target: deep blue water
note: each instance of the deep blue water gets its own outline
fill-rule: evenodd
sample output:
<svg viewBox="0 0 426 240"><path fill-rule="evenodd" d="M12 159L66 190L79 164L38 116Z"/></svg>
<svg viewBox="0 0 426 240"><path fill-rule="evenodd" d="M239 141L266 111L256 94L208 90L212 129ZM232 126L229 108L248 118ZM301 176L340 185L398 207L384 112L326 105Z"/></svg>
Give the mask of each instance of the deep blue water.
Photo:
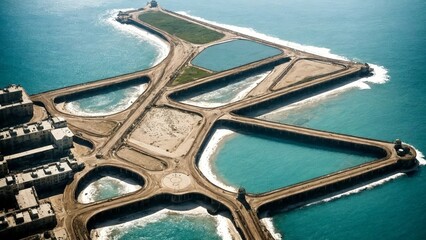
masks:
<svg viewBox="0 0 426 240"><path fill-rule="evenodd" d="M5 0L0 2L0 24L2 25L0 43L0 86L16 83L22 84L30 94L36 93L80 83L91 81L145 69L151 66L154 62L157 54L156 47L146 41L140 39L116 29L106 21L111 14L110 10L141 6L137 2L126 0L111 1L107 0L90 0L62 1L58 0L34 1L25 0L21 1Z"/></svg>
<svg viewBox="0 0 426 240"><path fill-rule="evenodd" d="M253 62L261 60L265 58L277 55L281 53L281 50L262 44L256 42L245 40L235 40L215 45L209 47L204 50L192 60L192 64L214 71L222 71L226 70L247 64Z"/></svg>
<svg viewBox="0 0 426 240"><path fill-rule="evenodd" d="M272 1L250 1L236 0L234 1L191 1L188 5L171 1L165 1L169 8L176 11L185 11L212 21L251 28L269 35L297 43L331 49L333 53L352 59L384 66L388 71L390 81L382 85L371 85L371 90L352 90L321 102L311 109L290 117L293 124L391 141L400 138L426 152L426 85L425 50L426 44L426 2L418 0L410 1L393 1L381 0L360 2L355 0L341 1L320 0ZM382 186L337 200L278 215L273 219L278 230L288 239L426 239L426 205L426 174L422 166L414 176L404 176Z"/></svg>
<svg viewBox="0 0 426 240"><path fill-rule="evenodd" d="M426 58L424 52L426 45L426 2L421 0L409 0L393 1L385 0L365 1L297 0L293 1L201 0L176 1L164 0L159 3L170 10L181 11L213 21L250 28L268 35L298 43L330 49L334 53L352 59L384 66L388 71L390 81L382 85L372 85L370 90L352 90L319 103L308 111L301 111L291 116L290 123L299 125L391 141L398 137L426 152L426 67ZM99 20L109 9L141 6L145 2L99 0L66 2L53 0L21 1L4 0L0 2L0 21L2 25L0 43L0 85L11 83L21 83L31 93L38 92L142 69L151 66L156 53L155 47L118 31ZM281 214L274 217L274 222L279 231L288 239L426 239L426 174L422 166L416 174L399 178L376 188L333 201Z"/></svg>

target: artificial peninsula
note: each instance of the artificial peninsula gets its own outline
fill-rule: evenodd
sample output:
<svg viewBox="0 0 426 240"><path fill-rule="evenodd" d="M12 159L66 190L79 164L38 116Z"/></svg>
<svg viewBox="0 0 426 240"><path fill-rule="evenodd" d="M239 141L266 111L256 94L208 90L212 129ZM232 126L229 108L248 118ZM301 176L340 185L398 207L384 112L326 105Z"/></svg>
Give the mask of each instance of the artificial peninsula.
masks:
<svg viewBox="0 0 426 240"><path fill-rule="evenodd" d="M203 22L161 8L156 1L151 1L145 8L119 13L116 19L119 23L132 25L147 31L169 44L169 54L159 64L145 70L50 91L28 96L20 85L12 85L0 90L0 192L1 199L0 214L0 238L59 239L90 239L92 230L99 221L116 216L120 217L140 209L151 208L161 204L192 202L200 202L208 206L210 215L228 212L237 232L236 239L273 239L272 234L260 219L260 214L291 209L317 199L396 172L407 172L415 170L418 164L415 150L399 141L387 142L267 121L255 117L370 75L373 70L366 64L328 58L297 50ZM376 160L260 194L247 193L242 187L235 191L226 190L212 183L199 169L198 161L213 133L218 127L254 135L264 135L321 147L334 148L374 155ZM118 113L105 116L77 116L64 109L64 104L112 87L136 84L147 83L147 88L130 107ZM142 187L131 193L90 203L79 203L77 196L85 182L100 172L120 172L139 182ZM267 75L240 99L219 106L202 107L185 103L184 99L223 87L262 71L268 71ZM234 54L246 54L239 63L232 60ZM205 59L224 62L223 66L212 66ZM244 51L237 51L233 44L245 45ZM209 54L212 48L219 49L220 54ZM260 46L263 51L250 51Z"/></svg>

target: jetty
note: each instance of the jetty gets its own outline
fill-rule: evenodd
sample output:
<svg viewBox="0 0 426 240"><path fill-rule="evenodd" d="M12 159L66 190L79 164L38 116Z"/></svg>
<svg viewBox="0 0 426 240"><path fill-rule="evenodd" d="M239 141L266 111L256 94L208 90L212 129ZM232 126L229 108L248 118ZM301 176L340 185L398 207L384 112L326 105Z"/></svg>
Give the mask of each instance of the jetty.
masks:
<svg viewBox="0 0 426 240"><path fill-rule="evenodd" d="M255 118L271 106L291 103L373 74L368 64L326 58L206 23L163 9L154 0L144 8L117 14L117 21L135 26L151 33L169 44L169 53L162 62L145 70L45 92L29 96L35 105L43 107L49 115L66 119L68 126L80 141L74 145L88 144L80 148L87 150L74 153L75 157L84 162L86 167L75 175L57 200L64 205L58 213L59 219L57 227L64 228L70 239L90 239L90 232L99 220L116 215L123 215L142 207L146 208L161 203L203 202L211 207L210 213L224 211L230 213L234 225L242 239L274 239L260 219L260 215L266 211L276 211L297 206L320 198L393 173L411 171L417 169L416 150L397 141L389 142L277 123ZM378 156L376 160L303 182L260 194L246 193L244 188L237 192L227 191L211 183L198 168L197 161L217 126L253 134L260 134L343 149L372 153ZM224 71L212 73L205 77L182 84L172 83L200 52L211 46L236 39L245 39L282 50L279 54ZM146 83L148 88L131 106L122 112L105 116L76 116L64 109L63 104L85 95L113 86ZM86 204L79 203L76 198L82 182L100 168L114 169L138 176L144 186L138 191L113 198ZM261 70L270 70L268 76L241 100L213 108L205 108L189 105L176 100L208 87L217 85L239 76L243 76ZM148 13L159 13L216 32L218 37L207 43L199 44L142 20L141 16ZM149 136L150 131L162 131L156 134L167 137L167 141L150 142L143 135ZM152 125L153 119L165 125L157 130ZM177 119L188 124L166 125ZM160 115L168 119L158 119Z"/></svg>

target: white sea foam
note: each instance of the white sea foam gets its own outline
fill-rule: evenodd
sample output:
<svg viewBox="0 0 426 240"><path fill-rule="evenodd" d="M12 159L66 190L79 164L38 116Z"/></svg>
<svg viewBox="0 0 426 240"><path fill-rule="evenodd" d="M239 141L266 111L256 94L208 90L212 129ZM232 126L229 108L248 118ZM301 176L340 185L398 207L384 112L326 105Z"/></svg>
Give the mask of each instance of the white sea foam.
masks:
<svg viewBox="0 0 426 240"><path fill-rule="evenodd" d="M282 239L282 235L278 232L273 223L273 219L270 217L262 217L261 220L264 225L272 235L274 239Z"/></svg>
<svg viewBox="0 0 426 240"><path fill-rule="evenodd" d="M315 205L319 203L329 202L340 198L344 197L361 192L363 191L372 189L385 183L405 175L405 173L397 173L390 176L371 183L365 185L348 191L327 198L317 201L310 203L304 206L310 206Z"/></svg>
<svg viewBox="0 0 426 240"><path fill-rule="evenodd" d="M99 17L99 23L111 26L115 29L130 36L138 38L141 42L146 42L153 46L157 49L157 55L151 64L153 66L159 63L166 58L170 50L168 43L156 36L135 26L126 24L122 24L116 21L115 18L119 11L127 11L132 9L114 9L108 11ZM79 116L102 116L114 114L124 110L131 106L136 99L145 91L147 84L143 84L139 86L131 88L125 95L126 95L123 99L108 110L87 110L76 101L65 103L64 108L66 111Z"/></svg>
<svg viewBox="0 0 426 240"><path fill-rule="evenodd" d="M224 28L237 32L250 36L265 40L271 42L303 51L312 53L330 58L343 60L347 60L347 58L331 53L330 50L331 49L312 46L308 46L284 40L272 36L257 32L255 29L251 28L235 26L235 25L224 24L212 21L207 20L203 18L191 15L187 12L183 11L176 12L182 15L187 16L196 20L204 22Z"/></svg>
<svg viewBox="0 0 426 240"><path fill-rule="evenodd" d="M113 184L118 190L118 194L121 195L137 191L142 187L131 179L121 179L118 177L113 175L111 176L105 176L90 184L84 189L80 193L78 197L78 202L86 204L88 203L95 202L99 200L99 192L103 190L101 188L102 184Z"/></svg>
<svg viewBox="0 0 426 240"><path fill-rule="evenodd" d="M148 84L142 84L130 88L125 92L124 97L120 101L106 109L88 110L85 106L81 106L78 100L77 101L65 102L64 106L64 110L72 114L79 116L104 116L114 114L122 111L130 107L137 99L147 88ZM98 101L101 105L104 99L101 98L96 100L96 96L92 96L95 100L90 104L96 104ZM108 96L103 96L104 98Z"/></svg>
<svg viewBox="0 0 426 240"><path fill-rule="evenodd" d="M204 22L224 28L241 33L281 45L293 48L299 50L311 53L330 58L344 60L348 60L347 58L331 53L330 49L312 46L309 46L287 41L258 32L251 28L242 27L210 21L199 17L190 15L188 12L180 11L178 13L200 21ZM293 104L275 111L273 112L284 111L308 103L312 103L346 91L350 89L357 88L362 90L371 88L369 83L380 84L386 83L389 79L389 76L386 69L382 66L371 64L370 65L374 70L373 76L362 78L343 86L318 95Z"/></svg>
<svg viewBox="0 0 426 240"><path fill-rule="evenodd" d="M156 58L152 62L152 66L156 65L166 58L170 50L169 44L162 39L142 29L132 25L128 24L122 24L116 21L115 18L119 11L128 11L133 9L114 9L108 11L100 17L99 22L113 26L117 30L124 33L137 38L143 42L147 42L148 43L156 48L158 52Z"/></svg>
<svg viewBox="0 0 426 240"><path fill-rule="evenodd" d="M404 173L397 173L392 175L374 182L365 185L345 192L336 195L317 201L310 203L304 206L310 206L315 205L321 203L328 202L344 197L361 192L367 190L369 190L386 183L405 175L407 175ZM423 153L411 145L407 143L403 143L409 145L414 148L414 149L417 153L417 159L419 163L420 166L426 165L426 161Z"/></svg>
<svg viewBox="0 0 426 240"><path fill-rule="evenodd" d="M417 160L419 161L419 165L423 166L426 165L426 160L424 154L420 151L413 147L416 150L417 154Z"/></svg>
<svg viewBox="0 0 426 240"><path fill-rule="evenodd" d="M182 101L183 103L196 106L207 108L212 108L222 106L234 102L238 101L242 99L261 82L266 78L271 71L268 71L257 75L251 76L244 80L210 92L204 93L189 99ZM230 91L235 92L239 92L230 100L225 102L216 100L217 98L224 95L229 94Z"/></svg>
<svg viewBox="0 0 426 240"><path fill-rule="evenodd" d="M417 154L416 158L418 161L420 166L422 166L426 165L426 160L424 154L419 150L415 148L415 147L408 143L404 143L402 144L406 144L410 146L415 150Z"/></svg>
<svg viewBox="0 0 426 240"><path fill-rule="evenodd" d="M219 214L215 216L211 216L207 211L206 206L201 206L191 203L186 203L184 204L167 206L163 207L150 208L149 210L143 211L127 216L122 219L112 220L108 221L105 226L97 228L91 231L91 238L100 240L105 239L111 239L117 232L121 233L125 233L131 229L137 227L143 227L150 223L160 221L166 218L171 214L179 214L187 216L198 216L203 217L207 216L215 218L216 223L216 229L218 234L222 239L229 240L233 239L231 232L237 233L231 221L228 216L223 216ZM131 218L134 220L125 221Z"/></svg>
<svg viewBox="0 0 426 240"><path fill-rule="evenodd" d="M259 117L262 118L266 118L270 116L284 112L295 108L299 108L304 107L308 105L316 104L323 100L328 99L349 90L354 88L358 88L362 90L365 89L370 89L368 83L383 84L389 80L389 75L388 77L387 70L383 67L372 64L370 65L374 70L373 75L368 77L362 78L358 80L345 85L322 93L302 100L283 107L270 112Z"/></svg>
<svg viewBox="0 0 426 240"><path fill-rule="evenodd" d="M198 166L201 171L206 178L211 182L217 186L228 191L237 192L237 190L235 187L229 186L219 180L217 176L213 173L212 169L212 165L213 157L224 138L234 133L234 132L228 129L216 129L205 148L199 160Z"/></svg>

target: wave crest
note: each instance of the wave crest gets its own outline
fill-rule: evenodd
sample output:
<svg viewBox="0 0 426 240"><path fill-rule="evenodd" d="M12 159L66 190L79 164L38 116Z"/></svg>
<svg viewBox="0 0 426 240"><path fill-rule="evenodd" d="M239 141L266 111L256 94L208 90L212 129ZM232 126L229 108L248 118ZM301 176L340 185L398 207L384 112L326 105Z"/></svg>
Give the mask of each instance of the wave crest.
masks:
<svg viewBox="0 0 426 240"><path fill-rule="evenodd" d="M129 35L138 39L142 42L146 42L151 45L155 47L157 51L157 56L152 63L152 67L156 65L166 58L170 50L168 43L156 36L142 29L132 25L128 24L122 24L116 21L115 18L119 11L128 11L134 9L113 9L108 11L99 18L99 23L109 25L115 29L121 32Z"/></svg>

